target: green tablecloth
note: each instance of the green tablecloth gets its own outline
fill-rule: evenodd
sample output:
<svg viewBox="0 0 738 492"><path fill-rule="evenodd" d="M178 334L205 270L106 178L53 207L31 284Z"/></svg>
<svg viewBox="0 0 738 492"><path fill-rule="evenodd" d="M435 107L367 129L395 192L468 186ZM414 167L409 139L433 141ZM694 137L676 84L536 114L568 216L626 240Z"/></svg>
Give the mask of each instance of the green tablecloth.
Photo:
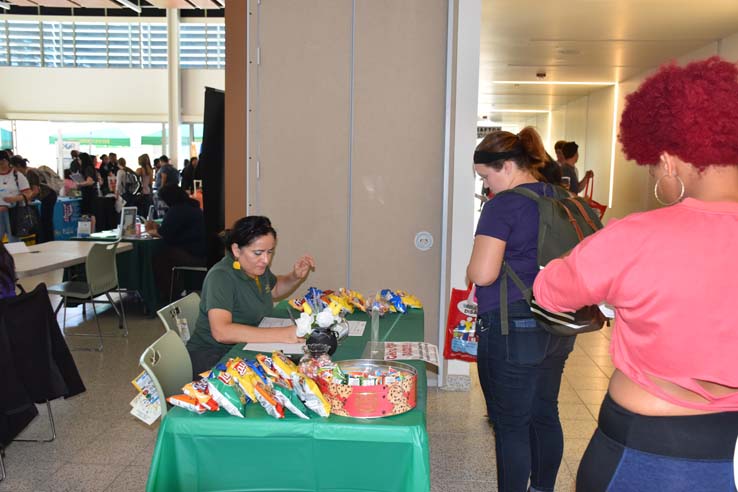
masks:
<svg viewBox="0 0 738 492"><path fill-rule="evenodd" d="M116 258L119 284L121 288L128 290L134 290L140 293L148 314L155 315L156 311L164 305L167 300L161 300L157 289L153 271L154 257L163 246L162 239L124 239L121 241L132 243L134 250L118 254ZM113 241L117 239L115 235L86 238L71 238L75 240L104 241Z"/></svg>
<svg viewBox="0 0 738 492"><path fill-rule="evenodd" d="M283 420L272 419L259 405L249 405L245 419L233 417L224 412L198 415L174 407L162 421L147 483L147 492L195 491L430 491L430 472L426 417L427 390L424 362L407 361L418 370L417 407L406 414L376 419L354 419L332 415L326 419L315 416L307 421L290 414ZM421 341L423 337L423 311L412 311L403 315L389 314L380 321L380 337L388 333L387 341ZM347 337L333 356L335 360L360 358L370 335L369 319L360 313L349 318L368 321L363 337ZM242 350L243 344L238 344L227 356L253 357L254 353ZM275 312L275 316L287 316L282 302Z"/></svg>

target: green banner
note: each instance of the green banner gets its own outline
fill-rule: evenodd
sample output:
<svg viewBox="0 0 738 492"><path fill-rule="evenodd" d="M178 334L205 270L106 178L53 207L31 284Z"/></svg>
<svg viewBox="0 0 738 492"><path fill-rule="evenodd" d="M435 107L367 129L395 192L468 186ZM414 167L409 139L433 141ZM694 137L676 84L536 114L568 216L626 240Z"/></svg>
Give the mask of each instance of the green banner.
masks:
<svg viewBox="0 0 738 492"><path fill-rule="evenodd" d="M68 142L77 142L81 145L94 145L100 147L130 147L131 143L129 137L108 137L86 136L62 136L62 140ZM49 144L55 144L57 140L57 136L49 136Z"/></svg>

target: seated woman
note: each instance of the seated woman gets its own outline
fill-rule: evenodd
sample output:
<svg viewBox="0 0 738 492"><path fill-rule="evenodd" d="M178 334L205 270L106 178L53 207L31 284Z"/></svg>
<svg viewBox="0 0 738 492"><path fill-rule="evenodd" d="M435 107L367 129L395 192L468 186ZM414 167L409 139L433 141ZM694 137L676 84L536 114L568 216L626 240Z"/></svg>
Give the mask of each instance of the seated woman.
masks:
<svg viewBox="0 0 738 492"><path fill-rule="evenodd" d="M259 216L248 216L237 221L226 235L226 256L211 268L204 281L200 310L195 330L187 346L192 361L193 373L197 374L211 368L237 343L266 342L297 343L299 339L296 335L296 326L265 328L258 328L259 321L272 313L273 300L283 298L293 292L315 266L314 258L305 254L297 260L289 274L276 276L269 270L276 243L277 235L268 218Z"/></svg>
<svg viewBox="0 0 738 492"><path fill-rule="evenodd" d="M145 226L148 233L153 236L162 238L166 246L154 257L153 270L161 301L169 301L172 270L173 266L205 266L206 262L207 250L205 224L203 213L197 202L189 198L184 190L175 185L168 185L161 189L159 195L162 200L166 202L169 208L160 226L152 221L147 222Z"/></svg>

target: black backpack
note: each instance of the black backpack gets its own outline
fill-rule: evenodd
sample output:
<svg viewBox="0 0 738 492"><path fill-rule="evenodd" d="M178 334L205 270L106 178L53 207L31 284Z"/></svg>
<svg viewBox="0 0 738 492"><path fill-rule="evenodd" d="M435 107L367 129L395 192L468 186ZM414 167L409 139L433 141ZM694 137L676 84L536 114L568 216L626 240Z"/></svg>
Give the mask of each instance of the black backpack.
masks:
<svg viewBox="0 0 738 492"><path fill-rule="evenodd" d="M539 213L539 225L537 259L538 265L542 268L550 261L561 256L572 249L583 239L603 227L598 214L580 197L571 195L563 188L546 183L543 197L531 190L523 187L518 187L496 194L516 193L536 201ZM532 295L532 288L525 286L520 278L507 263L503 262L501 270L500 298L501 324L502 334L506 336L509 332L507 301L507 280L508 276L523 294L535 317L548 332L560 336L569 336L600 329L605 321L605 317L596 305L583 308L574 313L554 313L546 310L538 305Z"/></svg>

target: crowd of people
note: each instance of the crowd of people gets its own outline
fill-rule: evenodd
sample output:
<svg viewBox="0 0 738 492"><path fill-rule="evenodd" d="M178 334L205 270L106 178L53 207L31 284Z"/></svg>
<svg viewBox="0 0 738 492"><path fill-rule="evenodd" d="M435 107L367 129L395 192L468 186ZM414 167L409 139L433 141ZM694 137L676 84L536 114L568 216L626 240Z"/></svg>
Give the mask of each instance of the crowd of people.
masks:
<svg viewBox="0 0 738 492"><path fill-rule="evenodd" d="M653 195L663 208L616 219L540 270L537 262L539 213L535 202L517 193L503 193L483 205L466 276L476 285L478 308L478 372L490 422L494 430L499 491L511 492L553 491L564 446L557 401L564 366L576 338L553 335L533 316L522 291L502 274L503 264L515 269L540 306L555 312L570 312L602 302L614 307L615 317L610 350L615 369L599 413L598 427L582 459L576 479L578 492L667 490L674 491L733 491L733 457L738 436L738 374L734 356L738 348L728 296L738 290L738 264L731 255L738 240L738 109L738 66L715 57L682 67L668 64L627 97L620 124L619 138L627 158L647 167L655 180ZM487 135L475 150L475 170L494 195L520 186L541 196L550 192L543 171L550 161L533 127L514 134L500 130ZM557 142L556 151L562 178L573 195L579 192L591 175L580 181L575 166L579 155L576 142ZM500 300L500 290L507 289L508 333L503 335Z"/></svg>

